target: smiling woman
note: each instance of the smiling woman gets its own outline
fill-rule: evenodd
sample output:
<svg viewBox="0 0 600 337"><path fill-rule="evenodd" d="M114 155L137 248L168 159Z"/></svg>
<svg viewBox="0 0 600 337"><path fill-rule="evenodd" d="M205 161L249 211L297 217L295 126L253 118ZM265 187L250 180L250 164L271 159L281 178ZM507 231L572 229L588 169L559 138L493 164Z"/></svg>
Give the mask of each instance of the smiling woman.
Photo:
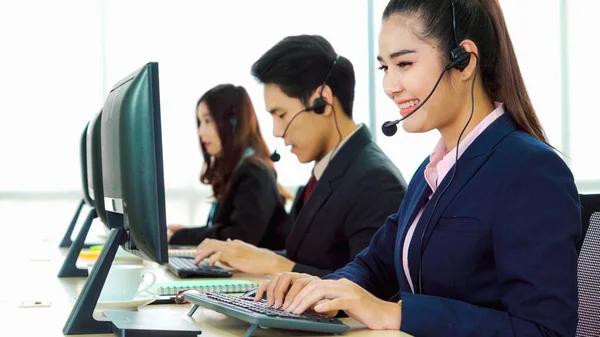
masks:
<svg viewBox="0 0 600 337"><path fill-rule="evenodd" d="M577 325L577 244L581 228L579 196L570 170L547 141L527 93L498 0L391 0L384 11L379 40L379 61L384 74L383 84L385 92L404 116L408 116L410 102L420 101L422 108L402 123L407 132L418 133L436 129L441 135L437 145L416 171L397 213L389 217L367 247L349 264L322 279L294 273L278 274L261 286L256 299L266 292L270 304L298 313L313 309L318 312L341 310L372 329L399 329L417 336L495 336L500 335L573 336ZM528 170L513 170L514 165Z"/></svg>
<svg viewBox="0 0 600 337"><path fill-rule="evenodd" d="M586 161L593 162L597 157L584 155L589 152L589 146L582 140L592 133L594 116L582 113L588 123L579 122L585 119L576 120L580 111L587 111L582 107L590 105L587 90L594 86L581 86L594 70L586 67L582 59L595 54L581 51L598 46L584 44L592 36L600 32L585 25L585 16L594 12L592 2L568 3L568 20L564 22L559 21L562 15L560 4L567 4L565 0L549 0L541 7L537 1L526 2L515 0L500 0L524 78L532 101L537 110L539 119L544 126L549 141L565 155L565 159L572 162L576 178L588 178L592 175L585 176L584 169L591 170L599 165L578 165ZM391 158L403 173L407 174L416 170L421 162L423 152L428 151L435 146L439 136L436 132L413 134L400 131L395 134L393 138L382 136L377 139L378 143ZM381 88L384 75L384 71L376 71L374 82L378 87L373 91L377 125L380 126L388 120L400 118L398 109ZM382 13L389 0L373 0L375 29L375 34L379 33ZM561 73L562 55L569 54L563 61L568 61L569 72L562 74L571 74L568 82ZM521 13L535 13L539 19L532 27L530 19ZM565 94L575 95L579 98L565 101ZM563 92L562 88L568 89L577 83L579 89ZM561 36L561 29L565 29L569 36ZM376 37L373 45L377 52L378 42ZM570 149L566 147L571 139L577 143L571 143ZM562 104L570 102L571 110ZM398 151L399 146L403 147L404 151ZM376 68L380 65L375 63L372 67ZM562 129L570 127L568 132ZM583 186L578 184L580 191ZM567 43L567 48L562 43Z"/></svg>

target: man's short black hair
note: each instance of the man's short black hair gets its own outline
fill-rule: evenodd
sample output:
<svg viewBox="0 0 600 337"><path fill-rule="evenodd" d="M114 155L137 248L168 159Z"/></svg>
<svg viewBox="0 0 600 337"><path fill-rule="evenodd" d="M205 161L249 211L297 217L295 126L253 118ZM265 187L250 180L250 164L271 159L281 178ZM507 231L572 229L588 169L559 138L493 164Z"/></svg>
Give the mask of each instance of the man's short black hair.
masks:
<svg viewBox="0 0 600 337"><path fill-rule="evenodd" d="M252 75L264 84L276 84L289 97L300 99L306 106L310 104L309 100L315 89L322 85L336 58L337 54L329 42L321 36L315 35L287 36L270 49L255 62L252 67ZM340 56L326 84L330 87L334 95L340 103L346 115L351 118L352 112L355 88L355 76L352 63L344 57Z"/></svg>

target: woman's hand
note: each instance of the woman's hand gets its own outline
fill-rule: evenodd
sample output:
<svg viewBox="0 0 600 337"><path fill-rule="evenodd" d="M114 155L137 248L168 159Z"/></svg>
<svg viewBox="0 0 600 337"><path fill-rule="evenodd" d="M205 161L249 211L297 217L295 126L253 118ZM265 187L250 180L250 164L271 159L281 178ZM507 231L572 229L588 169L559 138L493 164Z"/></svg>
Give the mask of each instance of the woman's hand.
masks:
<svg viewBox="0 0 600 337"><path fill-rule="evenodd" d="M293 285L286 297L283 306L287 311L300 314L312 308L315 312L323 314L330 314L339 310L343 310L351 317L365 325L370 329L379 330L399 330L401 323L401 307L397 303L384 301L377 298L358 285L346 279L336 280L321 280L317 278L298 278L292 281ZM293 289L296 285L298 289Z"/></svg>
<svg viewBox="0 0 600 337"><path fill-rule="evenodd" d="M289 305L292 301L283 301L288 298L293 299L297 294L301 290L309 283L313 280L319 280L319 278L308 274L289 272L274 274L271 280L268 280L262 283L256 292L255 301L259 301L266 293L267 297L267 304L272 307L286 309L286 304Z"/></svg>
<svg viewBox="0 0 600 337"><path fill-rule="evenodd" d="M205 239L197 248L197 255L195 259L196 265L206 258L210 258L210 265L220 262L237 270L247 273L262 275L273 274L278 272L291 271L294 265L294 263L286 258L275 253L267 249L257 247L239 240L232 240L223 241L211 239Z"/></svg>

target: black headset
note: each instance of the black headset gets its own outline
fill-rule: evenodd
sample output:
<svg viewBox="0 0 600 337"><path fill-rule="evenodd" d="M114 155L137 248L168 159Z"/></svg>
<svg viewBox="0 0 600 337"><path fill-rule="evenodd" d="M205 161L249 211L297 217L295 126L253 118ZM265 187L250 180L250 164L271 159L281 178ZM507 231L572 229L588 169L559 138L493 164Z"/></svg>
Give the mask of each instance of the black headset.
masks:
<svg viewBox="0 0 600 337"><path fill-rule="evenodd" d="M232 133L235 133L237 126L237 120L235 116L233 115L229 117L229 122L232 128Z"/></svg>
<svg viewBox="0 0 600 337"><path fill-rule="evenodd" d="M479 69L479 65L477 65L472 83L471 94L471 111L469 119L463 128L458 138L457 143L455 148L456 152L456 158L452 173L451 179L436 199L428 220L421 235L420 242L418 278L418 290L421 295L423 293L422 274L422 270L424 246L424 238L436 209L439 201L453 181L455 177L458 168L459 144L462 137L473 116L474 110L474 85ZM461 71L467 67L469 63L471 54L474 55L479 64L479 60L477 54L471 52L467 52L463 47L459 45L456 30L456 21L454 0L450 0L452 9L453 31L456 46L451 52L451 61L445 68L444 72L452 68L455 68ZM432 225L434 229L436 224Z"/></svg>
<svg viewBox="0 0 600 337"><path fill-rule="evenodd" d="M459 44L457 36L456 27L455 5L453 0L450 0L451 4L452 12L453 33L456 46L451 52L451 62L445 67L448 69L455 68L461 71L465 69L468 65L470 61L470 56L472 53L467 51L461 46Z"/></svg>
<svg viewBox="0 0 600 337"><path fill-rule="evenodd" d="M409 117L420 109L429 99L435 91L438 85L446 72L453 68L462 71L469 65L471 52L467 52L463 47L459 45L456 30L455 9L453 0L451 0L453 27L453 33L456 47L450 51L450 63L447 64L439 76L433 88L426 98L412 111L398 120L384 122L381 128L383 134L389 137L393 136L397 131L397 124Z"/></svg>
<svg viewBox="0 0 600 337"><path fill-rule="evenodd" d="M234 135L237 129L238 122L236 116L236 108L234 104L231 109L228 119L229 122L232 129L232 132ZM237 96L238 94L238 102L243 100L243 96L244 90L243 88L239 86L235 86L234 88L236 91Z"/></svg>
<svg viewBox="0 0 600 337"><path fill-rule="evenodd" d="M319 97L315 99L311 107L307 108L306 111L312 111L317 114L323 114L325 110L325 108L328 104L326 100L323 97L323 91L326 84L327 86L327 82L333 71L340 56L336 54L336 57L334 61L321 86L320 95Z"/></svg>
<svg viewBox="0 0 600 337"><path fill-rule="evenodd" d="M328 80L332 73L337 63L340 56L337 53L336 56L331 67L326 76L321 86L319 97L314 100L312 106L306 108L300 111L290 120L285 128L283 133L281 137L285 137L289 127L298 115L308 111L312 111L316 114L320 115L323 114L327 105L331 105L323 98L323 92ZM271 154L270 158L273 162L277 162L281 159L281 155L276 150ZM334 117L337 130L341 141L341 134L337 122L337 118L334 112Z"/></svg>

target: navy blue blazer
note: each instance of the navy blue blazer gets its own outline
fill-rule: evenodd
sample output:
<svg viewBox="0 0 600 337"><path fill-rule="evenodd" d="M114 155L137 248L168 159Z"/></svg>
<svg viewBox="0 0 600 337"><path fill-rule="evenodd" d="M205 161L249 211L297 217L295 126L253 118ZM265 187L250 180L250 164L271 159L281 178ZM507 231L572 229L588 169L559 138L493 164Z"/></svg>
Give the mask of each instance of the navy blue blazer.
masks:
<svg viewBox="0 0 600 337"><path fill-rule="evenodd" d="M389 217L368 246L347 266L326 277L330 279L348 278L380 298L387 300L399 294L403 302L401 330L416 336L575 336L577 321L577 259L576 244L581 233L580 202L572 174L562 159L548 146L516 128L509 114L505 113L480 134L459 159L455 178L439 201L421 244L421 237L436 200L449 182L452 170L445 177L431 199L426 201L431 191L423 175L428 160L424 161L410 182L407 193L397 213ZM407 231L423 204L426 208L417 225L408 253L409 271L416 293L412 293L403 269L402 245ZM418 290L419 253L422 249L422 295Z"/></svg>

